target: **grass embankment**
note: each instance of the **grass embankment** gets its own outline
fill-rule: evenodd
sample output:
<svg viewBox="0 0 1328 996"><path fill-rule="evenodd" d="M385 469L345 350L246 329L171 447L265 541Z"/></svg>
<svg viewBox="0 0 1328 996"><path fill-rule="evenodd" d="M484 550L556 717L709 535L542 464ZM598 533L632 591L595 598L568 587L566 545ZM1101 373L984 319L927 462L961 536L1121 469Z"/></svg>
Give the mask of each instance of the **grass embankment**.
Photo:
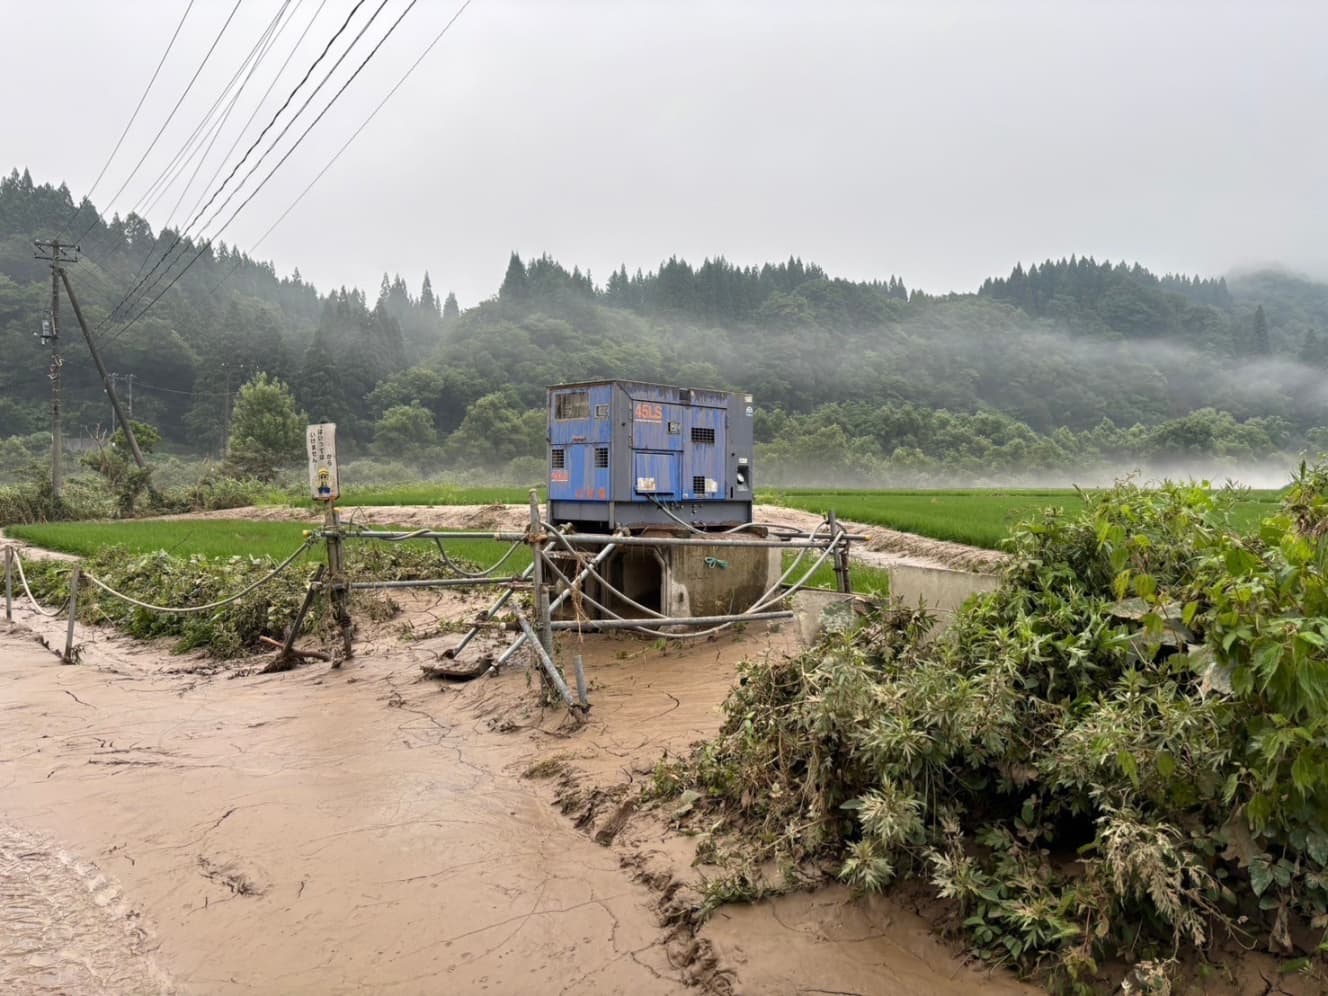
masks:
<svg viewBox="0 0 1328 996"><path fill-rule="evenodd" d="M888 594L890 589L888 570L853 562L851 566L850 579L853 591L860 594L883 596ZM837 590L837 581L832 563L828 558L811 576L804 587L828 590ZM801 566L789 576L789 583L797 581L811 565L818 554L814 551L809 551ZM785 552L783 556L783 569L788 570L798 554Z"/></svg>
<svg viewBox="0 0 1328 996"><path fill-rule="evenodd" d="M998 550L1014 524L1047 508L1060 508L1066 515L1076 515L1084 508L1081 492L1071 489L1024 490L969 489L965 490L931 490L829 491L791 490L772 497L783 505L823 514L833 509L841 519L886 527L936 539ZM1281 491L1246 491L1233 509L1233 525L1242 530L1252 529L1262 517L1271 514L1280 498Z"/></svg>

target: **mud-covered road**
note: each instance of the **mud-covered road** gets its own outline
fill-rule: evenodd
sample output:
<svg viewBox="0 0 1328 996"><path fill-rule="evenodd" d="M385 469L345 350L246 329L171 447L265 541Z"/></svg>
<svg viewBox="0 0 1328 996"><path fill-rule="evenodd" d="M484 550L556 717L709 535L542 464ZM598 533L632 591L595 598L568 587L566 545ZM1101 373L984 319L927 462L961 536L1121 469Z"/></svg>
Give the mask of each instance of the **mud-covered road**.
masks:
<svg viewBox="0 0 1328 996"><path fill-rule="evenodd" d="M694 933L669 921L670 877L687 873L686 842L649 819L607 836L559 809L551 781L528 776L533 764L553 757L579 771L586 784L638 779L664 748L678 749L716 729L719 705L740 657L774 650L754 634L660 655L642 640L586 642L594 708L590 724L570 732L553 711L541 711L522 670L458 686L419 679L423 645L372 648L337 671L318 664L284 674L190 673L195 660L89 632L82 665L64 666L24 628L0 625L0 991L22 993L482 993L875 992L933 994L1027 991L1012 982L968 970L927 933L926 924L886 901L854 902L840 889L722 911Z"/></svg>

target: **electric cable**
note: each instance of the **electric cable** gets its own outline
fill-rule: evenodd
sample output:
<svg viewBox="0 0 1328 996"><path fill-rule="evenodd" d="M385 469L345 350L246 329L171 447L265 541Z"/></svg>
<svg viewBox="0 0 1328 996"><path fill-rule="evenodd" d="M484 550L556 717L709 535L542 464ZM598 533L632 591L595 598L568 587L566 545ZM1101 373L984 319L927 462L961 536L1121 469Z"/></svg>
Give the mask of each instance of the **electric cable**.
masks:
<svg viewBox="0 0 1328 996"><path fill-rule="evenodd" d="M237 1L192 77L148 147L124 181L108 201L108 206L114 203L147 159L193 86L234 17L243 0ZM82 241L95 226L95 220L80 236L78 241Z"/></svg>
<svg viewBox="0 0 1328 996"><path fill-rule="evenodd" d="M313 25L321 14L328 0L320 0L319 5L290 50L242 127L240 128L225 155L221 157L216 168L204 186L198 200L190 210L192 214L199 209L207 190L211 189L220 173L264 105L273 90L284 74L292 59L303 43Z"/></svg>
<svg viewBox="0 0 1328 996"><path fill-rule="evenodd" d="M239 98L279 34L290 22L284 18L293 0L284 0L278 10L208 111L159 177L140 197L131 211L145 216L150 213L195 157L202 155L180 198L181 202L232 113ZM178 203L161 228L168 229L179 207ZM216 111L223 101L228 101L220 119L216 119ZM236 83L243 73L244 78L236 88Z"/></svg>
<svg viewBox="0 0 1328 996"><path fill-rule="evenodd" d="M241 212L266 185L280 168L300 146L312 130L335 104L396 30L406 16L417 4L419 0L411 0L405 8L374 47L287 151L253 190L180 271L155 298L121 329L108 338L107 342L112 343L148 312L202 256L229 226Z"/></svg>
<svg viewBox="0 0 1328 996"><path fill-rule="evenodd" d="M276 38L290 21L281 21L292 0L284 0L280 8L192 133L164 169L127 213L146 217L195 159L199 160L161 229L163 235L167 232L194 181L229 119L239 98ZM132 279L138 280L160 243L161 239L154 239L154 243L143 258ZM248 72L230 99L222 116L214 121L218 109L247 68ZM117 312L114 308L108 317L113 320ZM304 0L296 0L297 7Z"/></svg>
<svg viewBox="0 0 1328 996"><path fill-rule="evenodd" d="M134 111L111 152L83 199L89 201L125 140L175 43L184 24L196 0L189 0L185 10L178 23L148 83L140 97ZM61 235L76 217L81 209L82 200L61 226ZM99 211L96 218L101 219Z"/></svg>
<svg viewBox="0 0 1328 996"><path fill-rule="evenodd" d="M250 248L249 253L254 252L304 198L312 188L337 161L344 152L374 119L379 112L429 54L473 0L465 0L438 33L373 110L294 200ZM222 282L235 272L234 269L223 278Z"/></svg>
<svg viewBox="0 0 1328 996"><path fill-rule="evenodd" d="M274 125L334 45L350 24L354 17L367 0L357 0L346 18L310 66L301 79L290 92L285 100L222 182L214 191L207 201L190 222L177 234L175 239L148 273L134 285L112 312L114 314L136 293L141 289L181 243L211 205L226 187ZM307 107L309 102L330 76L330 72L295 114L279 136L264 154L265 156L280 138L285 135L290 126ZM363 27L356 38L333 66L333 71L336 68L363 35ZM139 296L141 301L165 276L164 274ZM389 1L383 0L379 7L371 18L369 24ZM108 323L109 319L100 324L94 335ZM167 273L174 264L174 260L167 268ZM241 187L246 180L252 171L241 182ZM229 204L229 196L224 204Z"/></svg>

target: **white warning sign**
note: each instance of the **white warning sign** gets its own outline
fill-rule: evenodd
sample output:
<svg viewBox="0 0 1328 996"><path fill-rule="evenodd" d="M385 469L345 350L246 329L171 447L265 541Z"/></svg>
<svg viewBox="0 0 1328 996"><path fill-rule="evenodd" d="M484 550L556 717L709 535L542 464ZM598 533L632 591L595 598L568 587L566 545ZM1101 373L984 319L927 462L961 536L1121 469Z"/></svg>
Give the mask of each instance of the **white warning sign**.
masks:
<svg viewBox="0 0 1328 996"><path fill-rule="evenodd" d="M310 486L313 499L317 501L333 501L339 498L339 480L336 458L335 437L336 423L326 422L307 426L307 449L309 461Z"/></svg>

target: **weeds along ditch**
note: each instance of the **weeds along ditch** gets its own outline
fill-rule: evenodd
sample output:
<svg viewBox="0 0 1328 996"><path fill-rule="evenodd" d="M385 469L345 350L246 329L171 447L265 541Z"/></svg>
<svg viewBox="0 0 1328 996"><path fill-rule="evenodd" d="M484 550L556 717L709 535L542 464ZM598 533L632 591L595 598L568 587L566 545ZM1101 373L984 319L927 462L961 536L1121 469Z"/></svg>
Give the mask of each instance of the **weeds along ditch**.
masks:
<svg viewBox="0 0 1328 996"><path fill-rule="evenodd" d="M746 663L724 706L721 732L685 757L662 759L646 794L698 837L708 907L804 886L833 874L863 891L881 890L904 878L923 884L973 951L1065 992L1115 992L1128 972L1135 992L1169 993L1171 980L1241 948L1270 951L1284 959L1280 970L1323 978L1328 911L1328 466L1306 470L1253 530L1243 521L1237 494L1175 484L1147 490L1128 484L1084 495L1077 509L1023 522L1012 531L1009 563L998 591L973 597L943 634L924 613L897 605L797 656Z"/></svg>
<svg viewBox="0 0 1328 996"><path fill-rule="evenodd" d="M824 515L833 509L842 519L891 528L936 539L999 550L1015 525L1020 521L1052 507L1070 515L1084 508L1084 496L1095 493L1070 489L1026 490L969 489L965 490L835 490L831 491L789 490L769 496L777 503ZM1242 490L1234 491L1231 512L1234 527L1249 530L1276 508L1281 492Z"/></svg>
<svg viewBox="0 0 1328 996"><path fill-rule="evenodd" d="M151 604L179 606L201 605L226 596L265 576L306 542L305 527L297 523L232 520L135 520L118 522L58 523L7 527L8 534L39 546L84 557L84 568L117 590ZM284 573L234 603L209 613L159 613L139 608L85 584L79 592L79 619L87 624L110 624L137 638L173 637L177 653L200 648L217 658L236 657L262 649L258 637L282 638L297 610L314 565L325 560L325 545L315 541ZM437 544L427 540L388 543L349 540L346 544L346 570L352 578L407 580L444 576ZM24 564L35 595L48 605L68 602L70 563L54 560L32 560ZM470 571L497 561L511 545L488 540L458 540L444 544L450 559ZM391 598L384 593L358 592L353 594L358 610L373 619L391 614ZM329 625L326 599L316 599L311 612L309 628L320 633ZM530 561L529 551L519 547L503 568L519 574Z"/></svg>

